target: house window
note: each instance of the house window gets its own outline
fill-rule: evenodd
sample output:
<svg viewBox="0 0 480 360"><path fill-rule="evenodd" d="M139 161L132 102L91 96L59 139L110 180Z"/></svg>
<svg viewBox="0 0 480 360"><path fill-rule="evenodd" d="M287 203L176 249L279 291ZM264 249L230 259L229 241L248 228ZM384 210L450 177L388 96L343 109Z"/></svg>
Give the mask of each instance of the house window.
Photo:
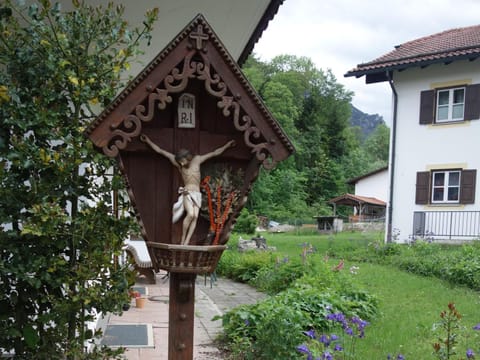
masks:
<svg viewBox="0 0 480 360"><path fill-rule="evenodd" d="M451 89L439 90L437 93L437 101L436 122L462 121L464 118L465 89L466 88L453 88Z"/></svg>
<svg viewBox="0 0 480 360"><path fill-rule="evenodd" d="M436 171L432 173L432 203L459 203L460 185L460 171Z"/></svg>
<svg viewBox="0 0 480 360"><path fill-rule="evenodd" d="M423 125L428 124L439 123L437 124L452 122L477 120L480 119L480 84L473 84L462 87L458 87L446 89L427 90L420 92L420 110L419 123Z"/></svg>
<svg viewBox="0 0 480 360"><path fill-rule="evenodd" d="M416 177L416 185L415 204L450 204L454 203L467 204L473 204L475 201L476 175L476 170L465 169L461 170L458 169L454 170L437 170L433 171L417 172Z"/></svg>

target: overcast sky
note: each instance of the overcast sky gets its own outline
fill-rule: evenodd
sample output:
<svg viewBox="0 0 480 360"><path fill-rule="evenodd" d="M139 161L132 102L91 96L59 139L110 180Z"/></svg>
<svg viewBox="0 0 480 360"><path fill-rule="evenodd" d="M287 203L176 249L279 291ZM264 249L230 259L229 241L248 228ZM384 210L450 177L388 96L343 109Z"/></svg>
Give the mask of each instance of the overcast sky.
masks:
<svg viewBox="0 0 480 360"><path fill-rule="evenodd" d="M254 52L263 60L269 60L277 55L286 54L310 57L319 68L332 70L338 82L344 84L346 88L355 92L353 104L363 112L382 115L388 124L391 119L391 91L387 83L365 85L365 78L345 78L344 74L358 64L370 61L392 50L395 45L453 28L480 24L480 0L286 0L254 48Z"/></svg>

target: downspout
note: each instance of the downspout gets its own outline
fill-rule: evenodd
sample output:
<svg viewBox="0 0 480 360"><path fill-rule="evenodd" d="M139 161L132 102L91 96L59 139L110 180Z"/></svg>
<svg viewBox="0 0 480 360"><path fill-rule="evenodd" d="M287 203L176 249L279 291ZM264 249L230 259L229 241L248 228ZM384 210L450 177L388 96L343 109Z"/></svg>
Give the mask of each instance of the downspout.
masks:
<svg viewBox="0 0 480 360"><path fill-rule="evenodd" d="M397 113L398 99L398 95L395 88L392 77L392 73L387 70L386 74L389 83L392 90L393 96L393 107L392 130L391 140L392 139L390 158L390 173L389 196L388 213L387 236L387 243L391 243L393 241L392 236L392 225L393 203L393 194L395 174L396 140Z"/></svg>

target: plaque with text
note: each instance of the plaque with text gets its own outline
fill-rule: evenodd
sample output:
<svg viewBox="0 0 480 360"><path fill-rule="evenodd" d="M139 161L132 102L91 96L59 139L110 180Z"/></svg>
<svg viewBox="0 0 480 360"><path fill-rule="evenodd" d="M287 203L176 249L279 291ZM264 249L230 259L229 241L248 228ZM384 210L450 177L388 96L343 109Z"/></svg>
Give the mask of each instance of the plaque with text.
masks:
<svg viewBox="0 0 480 360"><path fill-rule="evenodd" d="M179 97L178 106L178 128L195 128L195 96L191 94L185 93Z"/></svg>

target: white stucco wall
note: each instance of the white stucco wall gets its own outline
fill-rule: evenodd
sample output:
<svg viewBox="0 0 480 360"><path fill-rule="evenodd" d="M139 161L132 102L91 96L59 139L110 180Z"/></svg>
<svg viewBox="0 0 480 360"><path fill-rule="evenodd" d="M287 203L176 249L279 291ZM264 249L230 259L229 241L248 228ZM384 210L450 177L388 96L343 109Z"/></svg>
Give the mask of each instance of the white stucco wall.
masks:
<svg viewBox="0 0 480 360"><path fill-rule="evenodd" d="M159 9L158 19L152 32L152 39L150 47L143 46L145 53L139 57L140 64L132 62L131 74L137 74L192 20L197 14L202 14L205 18L234 59L238 59L249 40L252 33L269 5L270 0L244 0L240 1L230 0L145 0L126 1L122 0L89 0L88 4L95 6L100 5L104 6L109 2L123 5L125 9L125 17L132 26L141 26L146 11L156 7ZM71 0L59 0L65 9L71 8Z"/></svg>
<svg viewBox="0 0 480 360"><path fill-rule="evenodd" d="M479 148L480 120L462 122L457 124L431 125L419 125L420 92L434 87L441 83L448 86L447 82L453 82L466 79L470 84L480 83L480 61L459 61L446 65L431 65L423 69L417 68L394 73L394 82L398 95L398 104L397 125L393 203L392 228L399 232L398 241L406 241L412 233L414 211L430 211L434 210L457 211L480 211L480 199L478 193L480 189L478 185L480 174L477 174L476 195L475 203L471 205L452 205L448 206L440 205L415 205L415 197L416 175L417 171L427 171L437 168L449 168L480 169L480 163Z"/></svg>
<svg viewBox="0 0 480 360"><path fill-rule="evenodd" d="M373 197L386 202L388 198L388 170L384 170L380 172L359 180L355 183L355 195Z"/></svg>

